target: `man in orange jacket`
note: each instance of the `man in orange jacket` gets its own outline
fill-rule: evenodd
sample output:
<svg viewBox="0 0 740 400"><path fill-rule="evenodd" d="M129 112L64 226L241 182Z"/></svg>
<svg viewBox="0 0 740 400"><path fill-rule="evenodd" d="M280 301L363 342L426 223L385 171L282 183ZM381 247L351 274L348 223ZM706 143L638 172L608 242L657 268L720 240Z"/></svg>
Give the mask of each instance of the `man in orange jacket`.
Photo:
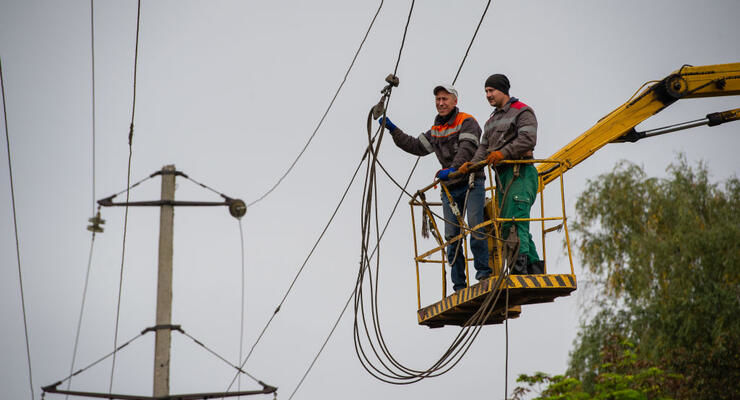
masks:
<svg viewBox="0 0 740 400"><path fill-rule="evenodd" d="M450 179L449 174L453 173L464 163L471 160L479 144L481 129L476 120L471 115L458 111L457 104L458 93L454 87L447 85L440 85L434 88L435 103L438 114L431 129L415 137L406 134L387 118L382 118L378 121L387 127L396 145L405 151L414 155L423 156L434 153L442 166L442 170L438 171L437 177L444 181L458 209L462 212L467 209L468 225L472 227L484 221L483 209L485 198L485 174L481 171L476 172L473 186L469 188L467 175ZM474 266L476 270L476 278L481 281L493 273L488 265L488 249L485 228L472 232L470 244L474 259ZM447 250L448 261L451 266L451 278L455 292L467 286L466 280L464 251L458 242L448 245ZM449 240L460 233L460 228L446 195L443 191L441 197L445 222L445 239Z"/></svg>

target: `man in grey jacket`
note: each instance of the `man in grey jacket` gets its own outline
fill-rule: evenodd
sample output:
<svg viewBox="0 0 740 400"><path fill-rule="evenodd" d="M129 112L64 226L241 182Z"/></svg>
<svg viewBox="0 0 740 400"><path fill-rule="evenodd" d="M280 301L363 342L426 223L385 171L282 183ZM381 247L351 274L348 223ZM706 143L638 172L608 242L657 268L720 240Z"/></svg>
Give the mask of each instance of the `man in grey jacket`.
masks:
<svg viewBox="0 0 740 400"><path fill-rule="evenodd" d="M530 209L536 197L538 186L538 172L532 164L496 164L503 160L515 160L532 159L537 136L537 122L533 109L509 94L510 82L504 74L493 74L485 81L485 89L487 100L495 109L486 123L480 145L470 163L460 166L460 172L467 172L471 165L485 159L489 164L493 164L499 177L496 195L501 218L530 218ZM500 233L506 239L514 229L519 242L519 253L511 269L514 274L544 274L544 263L539 260L529 229L529 221L519 221L514 223L510 222L503 223Z"/></svg>
<svg viewBox="0 0 740 400"><path fill-rule="evenodd" d="M483 209L485 198L485 174L481 171L476 172L473 186L469 188L467 175L449 179L449 174L453 173L464 163L471 160L478 146L482 128L471 115L462 112L456 107L458 94L454 87L447 85L441 85L434 88L435 103L438 113L431 128L417 137L407 135L387 118L382 118L378 121L387 127L396 145L403 150L414 155L423 156L434 153L443 168L437 173L437 177L445 183L458 209L462 212L467 208L468 225L472 227L484 221ZM474 266L476 270L476 278L481 281L493 273L488 265L488 250L485 228L472 232L470 244L474 259ZM467 286L465 268L464 251L460 245L462 240L447 246L448 261L451 266L451 278L455 292ZM446 194L442 191L443 212L445 220L445 240L449 240L460 233L460 228Z"/></svg>

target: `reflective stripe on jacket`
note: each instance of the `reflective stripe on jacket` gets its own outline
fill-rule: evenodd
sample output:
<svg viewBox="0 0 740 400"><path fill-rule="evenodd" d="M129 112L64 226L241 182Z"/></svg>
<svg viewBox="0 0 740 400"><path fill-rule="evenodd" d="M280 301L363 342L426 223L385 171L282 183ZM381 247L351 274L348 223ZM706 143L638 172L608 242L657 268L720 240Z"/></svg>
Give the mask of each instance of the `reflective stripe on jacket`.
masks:
<svg viewBox="0 0 740 400"><path fill-rule="evenodd" d="M422 133L416 138L406 134L402 130L397 128L391 132L394 142L398 147L409 153L421 156L435 153L442 167L447 168L453 167L458 168L464 163L471 160L479 144L479 139L481 135L481 129L475 118L468 114L461 112L456 108L451 114L445 117L436 116L434 124L429 131ZM451 181L447 185L453 185L465 181L465 176ZM476 178L484 178L484 172L480 171L476 174Z"/></svg>
<svg viewBox="0 0 740 400"><path fill-rule="evenodd" d="M535 114L532 108L521 102L516 98L512 98L505 106L495 110L485 125L479 148L473 158L473 162L481 161L492 151L501 151L505 159L520 159L530 157L536 144L537 132L537 122Z"/></svg>

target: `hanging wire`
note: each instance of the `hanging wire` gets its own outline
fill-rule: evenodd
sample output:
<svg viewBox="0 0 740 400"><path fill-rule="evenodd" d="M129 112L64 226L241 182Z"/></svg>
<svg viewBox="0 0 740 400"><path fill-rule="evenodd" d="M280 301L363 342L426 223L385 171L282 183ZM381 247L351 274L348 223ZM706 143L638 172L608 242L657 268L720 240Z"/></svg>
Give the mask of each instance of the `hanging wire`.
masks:
<svg viewBox="0 0 740 400"><path fill-rule="evenodd" d="M245 259L244 236L241 217L236 221L238 221L240 237L241 259L241 316L240 323L239 346L238 362L242 361L243 353L244 330L245 312ZM237 390L241 391L241 377L240 377L237 384Z"/></svg>
<svg viewBox="0 0 740 400"><path fill-rule="evenodd" d="M332 222L348 193L362 165L362 159L356 169L340 200L330 218L300 268L283 297L263 328L258 337L241 363L242 368L249 359L253 352L288 296L300 275ZM318 130L333 104L349 74L375 22L385 1L381 0L375 13L348 69L345 76L323 116L303 150L288 170L272 188L266 193L256 200L248 204L248 207L255 204L263 199L276 188L290 171L303 153ZM236 375L229 385L227 391L233 386ZM368 150L366 150L362 158L363 159L367 156Z"/></svg>
<svg viewBox="0 0 740 400"><path fill-rule="evenodd" d="M92 234L90 247L87 266L80 309L77 327L73 349L72 359L69 371L71 375L74 370L78 348L79 341L83 317L86 302L86 298L92 262L93 251L96 234L94 230ZM70 389L72 379L70 379L67 384L67 390ZM68 399L68 395L64 397Z"/></svg>
<svg viewBox="0 0 740 400"><path fill-rule="evenodd" d="M302 264L278 305L269 319L261 331L258 337L251 347L245 358L241 362L242 369L253 353L257 345L261 340L276 315L281 309L282 306L287 299L299 277L330 226L344 201L359 171L363 161L361 160L353 174L330 218L307 256L304 260ZM236 375L229 385L226 391L230 390L236 379Z"/></svg>
<svg viewBox="0 0 740 400"><path fill-rule="evenodd" d="M362 259L355 292L355 346L358 357L365 369L378 380L394 384L409 384L428 377L438 376L447 372L457 365L468 350L479 333L483 323L492 315L501 292L498 288L506 275L502 273L494 284L493 289L485 299L484 303L468 321L448 349L431 367L425 370L417 370L404 366L392 356L382 335L380 324L378 307L379 257L375 254L375 278L373 278L370 266L372 256L366 256L369 246L371 213L374 205L377 249L380 238L377 226L377 184L375 180L375 165L379 163L377 159L378 145L372 153L373 160L368 162L368 172L366 176L366 185L363 194L362 227ZM362 286L366 275L370 288L371 297L369 302L373 325L372 330L375 334L375 341L371 338L365 311L365 302L362 295ZM363 330L373 355L380 365L376 365L369 357L362 345L359 330ZM403 188L402 192L407 193ZM485 14L488 9L487 4ZM370 133L368 128L368 138Z"/></svg>
<svg viewBox="0 0 740 400"><path fill-rule="evenodd" d="M351 297L346 303L340 315L323 344L294 390L290 397L291 400L301 386L308 374L315 364L326 345L333 334L351 299L356 296L357 287L354 289ZM394 75L396 74L399 65L412 12L414 4L414 0L412 0L412 3L404 30L404 33L397 60L394 70ZM360 167L368 154L372 154L373 139L369 139L369 145L359 164L347 189L350 187ZM379 146L382 139L382 134L378 140L377 146ZM387 101L386 99L386 104L390 97L390 92ZM368 157L368 161L374 157ZM413 168L416 169L416 163ZM368 177L366 173L366 181ZM379 13L380 8L378 10ZM410 180L411 175L409 177Z"/></svg>
<svg viewBox="0 0 740 400"><path fill-rule="evenodd" d="M243 374L247 376L259 384L264 385L263 382L244 370L240 367L230 362L224 357L220 355L192 336L185 331L181 329L176 329L185 336L189 338L194 342L216 357L224 362L233 368L237 370L237 374Z"/></svg>
<svg viewBox="0 0 740 400"><path fill-rule="evenodd" d="M500 290L487 297L485 304L470 320L475 322L475 321L483 322L479 320L481 319L486 320L490 314L493 310L493 307L498 299L499 294L500 296ZM334 332L339 321L346 310L347 305L349 304L349 299L339 316L339 317L335 323L328 337L327 337L318 353L310 365L308 369L301 379L295 390L291 396L291 400L305 379L308 373L315 364L316 361L323 350L325 348L326 344ZM388 220L384 229L382 233L378 235L377 208L377 191L375 190L374 195L376 200L375 213L376 217L375 219L376 231L376 245L370 256L368 258L365 254L361 263L365 262L369 263L369 259L375 254L375 251L379 249L380 240L385 232L385 228L387 228L390 218ZM363 203L367 202L368 206L369 202L368 198L372 198L373 194L368 195L368 197L364 197L368 193L368 189L377 189L376 183L372 177L372 167L369 167L366 176L366 182L365 191L363 194ZM403 188L392 178L377 160L377 151L373 152L372 145L374 140L370 138L370 144L369 148L370 153L373 157L373 164L378 164L394 182L397 186L401 187L401 194L398 201L404 193L410 196L405 190L405 184ZM362 285L356 285L354 289L350 298L355 297L356 299L358 295L362 290ZM501 274L498 280L495 285L499 286L505 275ZM374 310L377 310L377 296L374 296ZM375 321L378 322L374 325L376 329L376 333L380 332L379 326L379 321ZM367 251L367 244L363 238L363 251ZM368 219L366 217L363 221L363 227L367 226ZM474 331L479 333L481 324L478 324ZM373 311L374 318L377 318L377 312ZM362 276L358 277L358 282L362 282ZM377 283L378 275L376 272L376 289L377 287ZM453 363L453 367L461 358L460 356L457 361ZM363 366L365 366L362 357L359 361L363 362ZM362 303L360 300L359 304L362 308ZM370 277L371 286L372 284L372 277ZM395 205L394 210L391 215L391 218L395 210ZM363 313L363 322L364 320L364 311ZM357 345L357 336L355 342ZM486 10L489 9L487 5ZM417 157L417 164L419 160ZM357 309L355 313L357 316ZM410 179L411 175L407 178ZM460 354L459 353L452 353L454 354ZM390 95L388 99L390 101ZM361 266L361 272L363 269ZM473 343L470 340L469 343ZM394 361L392 358L391 356L391 360ZM398 203L397 200L396 207ZM356 306L358 304L356 301ZM398 62L396 66L398 66ZM368 180L370 181L368 184ZM400 60L400 53L399 58ZM382 126L381 131L382 133ZM372 292L372 285L371 290ZM413 9L413 3L412 6ZM485 16L485 10L484 13ZM477 34L477 28L476 31ZM387 103L386 106L387 109ZM412 172L413 175L413 169Z"/></svg>
<svg viewBox="0 0 740 400"><path fill-rule="evenodd" d="M412 0L407 19L404 29L402 38L395 66L393 75L397 75L397 73L405 43L406 38L407 34L408 28L410 24L411 17L415 3L415 0Z"/></svg>
<svg viewBox="0 0 740 400"><path fill-rule="evenodd" d="M505 344L505 384L504 386L505 390L505 394L504 399L508 399L508 375L509 369L508 365L509 355L509 336L508 321L509 299L509 290L507 285L506 291L505 302Z"/></svg>
<svg viewBox="0 0 740 400"><path fill-rule="evenodd" d="M91 205L93 215L95 215L96 205L96 157L96 122L95 79L95 61L94 28L94 0L90 0L91 62L91 101L92 123L91 127L92 139L91 151L92 155L92 175L91 179L92 189L92 201ZM70 366L70 374L74 369L79 341L88 285L95 238L96 232L92 231L91 241L83 291L80 311L75 338L71 363ZM67 390L69 390L71 385L71 378L67 385ZM65 395L66 400L69 395Z"/></svg>
<svg viewBox="0 0 740 400"><path fill-rule="evenodd" d="M158 174L155 173L140 180L133 184L129 185L124 189L108 197L107 199L112 199L123 193L128 193L130 190L135 188L144 182L152 178Z"/></svg>
<svg viewBox="0 0 740 400"><path fill-rule="evenodd" d="M132 338L121 345L117 347L111 352L96 360L90 364L78 370L59 381L49 386L57 386L63 383L72 379L72 377L76 376L88 370L94 366L105 360L110 357L115 355L118 352L148 332L148 330L144 330L137 335Z"/></svg>
<svg viewBox="0 0 740 400"><path fill-rule="evenodd" d="M328 106L308 140L302 149L286 171L268 191L255 200L247 204L247 208L261 201L276 189L293 169L308 147L320 128L343 87L370 32L383 5L383 0L381 0L377 10L374 15L368 28L341 82Z"/></svg>
<svg viewBox="0 0 740 400"><path fill-rule="evenodd" d="M470 50L474 42L478 32L486 15L492 0L488 0L488 1L473 35L463 58L456 74L452 82L452 86L455 84L462 69L465 63Z"/></svg>
<svg viewBox="0 0 740 400"><path fill-rule="evenodd" d="M482 325L480 323L489 317L493 310L493 306L495 305L499 295L500 295L500 291L493 291L488 297L486 302L484 302L484 306L470 318L473 323L475 335L479 332ZM325 347L328 341L333 334L339 321L343 315L349 303L349 299L343 309L339 317L332 328L329 335L324 342L319 351L310 365L308 369L301 379L293 393L291 394L290 398L292 398L296 393L301 386L311 369L315 364L319 356ZM267 328L277 312L279 311L281 306L285 300L285 296L275 311L255 343L247 356L244 361L242 365L243 366L249 358L256 345L264 334ZM402 41L401 47L399 51L399 55L394 70L394 76L397 71L401 56L403 48L403 44L405 43L405 39L409 24L410 20L411 12L412 12L414 3L412 2L411 8L409 12L409 17L406 24L404 31L404 35ZM460 351L455 352L455 347L461 344L465 345L467 343L472 343L472 340L465 341L465 339L463 336L463 340L457 342L457 345L451 348L452 349L445 353L455 355L460 354ZM377 162L376 154L373 151L372 145L374 140L374 138L370 140L370 145L366 151L365 155L370 154L376 156L372 158L375 160L372 164L378 163ZM356 285L350 298L358 296L358 291L361 292L363 286L359 285ZM378 239L382 238L382 234L375 236L377 241L375 249L378 249L379 244L380 240ZM498 281L497 281L496 285L500 285L502 279L506 277L506 274L501 274ZM449 365L449 362L443 363L445 362L439 362L434 366L441 366L443 367ZM362 159L360 165L356 170L351 182L350 183L350 187L354 178L359 170L362 163ZM453 365L449 367L450 369L460 361L461 357L458 358L451 364ZM376 233L378 224L377 219L377 205L376 208ZM372 255L369 257L365 254L362 259L369 259ZM433 376L433 372L427 372L427 376ZM362 280L362 275L357 279L360 283ZM408 192L405 192L405 187L402 191L402 195L404 193L408 194ZM291 285L291 289L295 282L295 278ZM363 248L367 250L367 247L364 243ZM366 173L366 180L368 177L370 173ZM371 187L375 187L375 183L372 183ZM390 217L386 225L386 228L389 221L390 223ZM377 198L377 192L375 192L376 200ZM484 10L484 15L488 8L488 5L485 12ZM387 100L388 102L390 99L390 95ZM360 302L359 305L362 306L362 302ZM371 254L375 253L374 249ZM373 314L377 316L377 312ZM470 344L467 344L468 349ZM382 141L382 134L380 138ZM288 293L291 292L289 288ZM423 375L422 377L418 379L423 379ZM478 30L476 29L476 35ZM462 63L460 67L462 69ZM476 326L476 320L478 323ZM482 22L483 17L480 21ZM381 164L381 169L383 169L382 166ZM474 35L473 39L476 37ZM365 156L363 156L364 161ZM415 164L414 168L417 166ZM343 202L344 195L342 199ZM399 200L401 198L399 195ZM383 232L386 230L384 228ZM303 268L301 266L301 271ZM361 267L361 272L363 269ZM361 362L363 361L361 358ZM382 7L382 1L381 4ZM480 28L480 22L479 25ZM472 46L472 40L471 43ZM464 59L463 62L464 65ZM341 200L340 203L341 206ZM305 267L305 261L304 264ZM287 292L286 295L287 298ZM363 319L364 322L364 316Z"/></svg>
<svg viewBox="0 0 740 400"><path fill-rule="evenodd" d="M0 58L0 88L2 93L3 113L8 161L9 180L11 192L11 204L12 208L14 229L16 252L19 281L24 327L25 340L27 357L29 380L29 384L31 395L31 399L35 398L34 393L32 375L32 369L28 328L22 273L19 240L15 197L13 175L12 170L11 151L7 118L5 87L2 66L2 61Z"/></svg>
<svg viewBox="0 0 740 400"><path fill-rule="evenodd" d="M297 392L315 364L329 341L333 335L338 325L345 313L351 300L354 298L357 290L357 285L356 285L348 298L342 310L336 320L330 332L324 341L321 347L317 353L289 398L289 400L292 399ZM397 207L403 197L403 193L401 193L397 199L395 204L390 214L380 235L381 239L383 237L397 209ZM419 162L420 158L417 158L415 163L407 179L405 186L407 186ZM371 257L379 247L376 246L371 253Z"/></svg>
<svg viewBox="0 0 740 400"><path fill-rule="evenodd" d="M129 150L127 172L126 204L125 209L123 234L121 264L119 278L118 296L115 322L114 345L115 349L119 338L118 337L123 279L125 260L126 239L130 196L130 185L132 157L132 143L134 130L134 126L136 103L136 90L138 58L141 6L141 0L139 0L137 6L136 37L135 46L134 69L133 87L132 108L132 113L128 139L128 146ZM109 393L112 393L116 360L116 356L114 351L112 361L109 388Z"/></svg>
<svg viewBox="0 0 740 400"><path fill-rule="evenodd" d="M92 139L92 175L91 179L92 187L92 211L95 212L96 204L96 142L96 109L95 86L95 52L94 29L94 0L90 0L90 12L91 34L91 79L91 107L92 123L91 127Z"/></svg>
<svg viewBox="0 0 740 400"><path fill-rule="evenodd" d="M223 197L229 197L227 196L226 196L222 193L212 188L205 184L195 180L185 174L180 175L182 176L186 179L202 187L203 188L208 190Z"/></svg>
<svg viewBox="0 0 740 400"><path fill-rule="evenodd" d="M343 308L331 329L330 332L322 344L319 350L313 359L309 366L305 372L302 376L298 383L289 397L288 400L292 400L295 395L301 387L303 383L312 369L334 333L339 323L342 318L355 294L356 287L350 295L345 303Z"/></svg>

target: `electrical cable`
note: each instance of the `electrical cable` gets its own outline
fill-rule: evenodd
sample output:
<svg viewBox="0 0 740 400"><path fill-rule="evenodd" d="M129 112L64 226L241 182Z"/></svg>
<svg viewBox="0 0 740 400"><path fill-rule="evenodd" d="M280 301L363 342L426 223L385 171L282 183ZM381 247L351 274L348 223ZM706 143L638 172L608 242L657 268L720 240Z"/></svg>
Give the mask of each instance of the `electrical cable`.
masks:
<svg viewBox="0 0 740 400"><path fill-rule="evenodd" d="M244 236L241 217L236 221L238 221L240 237L241 259L241 310L239 342L239 349L238 360L241 361L243 356L244 321L245 319L245 259ZM236 385L239 391L241 390L241 377Z"/></svg>
<svg viewBox="0 0 740 400"><path fill-rule="evenodd" d="M506 342L505 351L505 394L504 399L508 399L508 374L509 370L508 366L509 354L509 336L508 321L509 299L509 290L508 285L506 289L505 304L505 344Z"/></svg>
<svg viewBox="0 0 740 400"><path fill-rule="evenodd" d="M346 311L348 303L355 295L359 287L361 291L361 287L356 285L355 289L348 300L339 316L335 322L333 327L320 349L294 391L291 395L291 399L301 386L308 374L315 364L318 358L333 334L339 322ZM417 158L416 162L405 184L402 188L401 192L380 236L382 238L393 216L402 197L405 192L405 188L408 184L411 177L420 159L421 158ZM370 255L371 258L378 249L378 243L375 247ZM504 277L504 275L502 275L496 285L497 288L500 283L500 279ZM479 331L480 326L476 327ZM491 315L489 313L482 315ZM494 300L492 304L496 304ZM490 301L486 304L491 304ZM486 309L484 306L482 309Z"/></svg>
<svg viewBox="0 0 740 400"><path fill-rule="evenodd" d="M95 78L95 58L94 25L94 0L90 0L91 62L91 113L92 119L91 123L92 143L91 147L92 159L92 175L91 179L92 189L92 204L91 204L93 215L95 215L96 203L96 142L96 121ZM84 284L80 312L74 341L72 358L70 366L70 374L74 369L78 347L84 310L91 266L96 231L92 231L92 235ZM67 390L69 390L71 385L71 378L67 384ZM69 395L65 395L66 400Z"/></svg>
<svg viewBox="0 0 740 400"><path fill-rule="evenodd" d="M92 143L92 178L91 176L92 184L92 211L95 212L96 194L96 113L95 81L95 52L94 29L94 0L90 0L90 11L91 33L91 103L91 113L92 119L91 123Z"/></svg>
<svg viewBox="0 0 740 400"><path fill-rule="evenodd" d="M117 346L118 336L123 279L125 260L126 239L130 196L130 188L129 190L131 175L132 153L132 144L134 129L136 102L136 90L138 58L141 8L141 0L139 0L137 7L136 35L134 65L132 111L128 140L129 155L128 156L127 178L126 201L124 220L122 248L121 264L119 278L118 296L115 323L114 344L114 350ZM109 388L109 393L112 393L116 359L114 351L112 361Z"/></svg>
<svg viewBox="0 0 740 400"><path fill-rule="evenodd" d="M28 366L29 384L31 395L31 399L35 398L34 393L32 375L32 367L30 349L30 342L29 338L26 308L22 274L19 239L18 230L17 217L12 168L11 151L7 118L5 87L2 66L2 61L0 58L0 88L2 93L3 113L8 161L9 180L11 192L11 201L13 220L18 271L21 300L24 328L25 340Z"/></svg>
<svg viewBox="0 0 740 400"><path fill-rule="evenodd" d="M334 325L329 335L325 341L321 348L304 375L297 386L291 397L291 399L300 387L309 372L314 365L319 356L325 347L326 344L335 330L338 323L345 311L348 304L348 301L344 307L342 312L337 320ZM397 71L401 56L403 48L403 43L404 43L410 20L411 12L412 12L414 3L412 2L411 8L409 12L409 16L404 30L404 34L401 47L399 51L399 54L394 71L394 76ZM267 328L277 312L279 311L280 307L279 305L275 311L260 335L247 356L242 365L244 365L254 349L254 348L264 334ZM372 148L373 143L374 139L370 139L370 144L367 149L365 155L369 154L374 154ZM359 287L361 291L361 287L362 286L356 286L355 290L352 295L356 297L357 289ZM352 180L353 181L362 163L362 161L356 170ZM379 245L379 238L383 236L381 235L376 238L378 241L376 245L376 250ZM378 145L382 139L382 130L381 134ZM388 102L390 98L390 92L387 99ZM377 229L377 216L376 218L376 231ZM402 193L399 197L399 202L402 195ZM285 298L279 303L282 304ZM377 215L377 206L376 208L376 217ZM391 221L389 217L388 223ZM410 174L409 179L412 178ZM486 11L487 9L489 7L486 7ZM415 163L414 170L416 166ZM352 182L350 182L351 187ZM301 267L301 271L302 269L304 267ZM291 290L289 289L288 293ZM417 161L418 164L418 158ZM377 191L376 194L377 197ZM387 222L386 225L387 228ZM367 246L364 247L367 248ZM292 289L292 283L291 286ZM480 327L477 328L480 329ZM382 1L381 4L382 6ZM477 34L477 29L476 32ZM364 155L363 158L364 160ZM413 174L413 169L412 172ZM367 174L366 177L367 179ZM395 206L394 209L395 211ZM300 275L300 270L299 273ZM295 284L295 279L294 282ZM287 292L286 295L287 297ZM232 383L233 385L233 380Z"/></svg>
<svg viewBox="0 0 740 400"><path fill-rule="evenodd" d="M86 302L86 298L92 262L93 251L96 234L96 232L92 230L92 234L87 266L80 309L73 350L72 359L69 371L71 375L74 370L78 348L79 341L83 317ZM71 385L71 378L67 384L67 390L69 390ZM68 399L68 396L64 397Z"/></svg>
<svg viewBox="0 0 740 400"><path fill-rule="evenodd" d="M78 375L84 372L108 358L115 355L116 353L124 348L148 332L146 329L137 335L121 345L116 348L111 352L96 360L90 364L76 371L68 376L57 382L48 386L57 386L69 380L73 377Z"/></svg>
<svg viewBox="0 0 740 400"><path fill-rule="evenodd" d="M241 363L242 369L251 356L257 345L261 340L276 315L280 310L308 262L321 241L324 235L333 221L345 199L362 165L362 159L353 174L330 218L307 256L304 260L302 264L278 305L264 327L244 359ZM233 385L236 378L236 375L229 385L226 391L229 391Z"/></svg>
<svg viewBox="0 0 740 400"><path fill-rule="evenodd" d="M251 356L258 343L259 343L276 315L280 310L282 305L286 300L296 282L314 251L323 237L326 231L332 222L345 198L355 179L364 159L372 148L367 148L365 152L340 200L328 222L303 263L280 302L264 327L245 358L240 365L243 367ZM345 76L345 81L349 72L371 29L383 5L383 1L381 1L371 22L352 63ZM266 196L269 192L260 198L248 204L248 206L252 205ZM227 391L232 387L236 378L236 376L228 386ZM324 118L331 107L333 100L324 115ZM335 99L341 89L341 84L340 87L335 95ZM314 132L314 136L318 129L321 123L321 121ZM281 182L279 181L270 191L274 190L274 188ZM396 70L398 66L398 61L396 64ZM287 175L287 171L286 173L281 180ZM296 158L293 164L294 165L297 160ZM408 27L408 23L407 21L406 30ZM405 31L404 33L404 40L405 38ZM343 80L342 85L345 84Z"/></svg>
<svg viewBox="0 0 740 400"><path fill-rule="evenodd" d="M361 231L362 229L360 272L358 276L354 293L355 301L355 318L354 333L356 353L358 349L357 331L357 314L358 304L362 309L363 325L367 331L367 327L362 300L362 276L370 262L367 253L369 245L369 227L373 206L373 196L375 201L376 248L380 246L379 236L377 202L377 185L375 169L378 151L382 141L385 124L381 125L378 131L379 138L377 143L373 143L371 132L371 121L373 110L370 110L367 121L368 147L371 151L371 158L368 158L363 195L361 214ZM399 66L415 2L412 0L404 30L393 74L395 77ZM385 98L385 104L383 108L383 118L388 107L392 92L392 86L389 86ZM377 323L376 303L372 303L373 321ZM373 342L369 341L372 350L379 359L378 354ZM374 327L376 335L380 335L379 324L375 323ZM372 276L368 274L372 292ZM379 270L379 261L375 270ZM376 288L377 284L378 274L376 273ZM382 360L381 364L388 368ZM365 354L360 345L360 351Z"/></svg>
<svg viewBox="0 0 740 400"><path fill-rule="evenodd" d="M244 370L240 367L230 362L224 357L220 355L192 336L180 328L175 330L178 331L187 337L213 355L227 364L233 368L237 370L237 374L243 374L247 376L256 382L263 385L265 384L263 382Z"/></svg>
<svg viewBox="0 0 740 400"><path fill-rule="evenodd" d="M364 159L371 150L370 146L365 152L353 175L351 180L333 214L307 257L295 277L278 306L275 310L242 363L244 366L261 339L277 313L286 299L304 268L332 221L348 192L361 166ZM383 1L381 1L363 39L360 47L355 55L355 60L359 53L383 5ZM411 13L413 9L413 0L412 4L404 31L401 47L399 51L399 55L393 72L397 71L405 39L409 24ZM267 193L260 198L248 204L248 206L252 205L261 200L275 188L281 182L280 181ZM321 121L314 132L314 136L323 120L323 116ZM324 118L331 107L333 100L324 115ZM235 380L232 380L227 391L230 389ZM296 159L287 172L291 170L297 159ZM281 180L288 174L287 173L279 180ZM349 74L349 69L344 78ZM335 95L338 95L339 89ZM354 62L354 58L350 68ZM308 146L308 142L304 149ZM343 80L342 85L345 84Z"/></svg>
<svg viewBox="0 0 740 400"><path fill-rule="evenodd" d="M406 38L409 25L410 25L410 21L413 10L415 4L415 0L412 0L407 19L404 29L402 38L393 74L394 76L398 74L397 73L405 43ZM388 98L390 98L390 94L389 92Z"/></svg>
<svg viewBox="0 0 740 400"><path fill-rule="evenodd" d="M152 178L158 174L155 173L140 180L135 183L128 186L124 189L108 197L107 199L112 199L116 197L121 194L126 193L140 185L142 183Z"/></svg>
<svg viewBox="0 0 740 400"><path fill-rule="evenodd" d="M377 309L377 286L378 272L376 272L376 282L375 289L373 289L371 271L367 267L371 259L367 255L368 228L370 204L373 195L377 198L377 192L372 190L377 188L374 182L374 164L377 159L377 148L373 155L373 164L368 166L369 173L366 177L366 182L363 205L363 238L362 242L363 254L355 292L355 348L363 367L376 378L389 383L400 383L383 378L405 379L397 373L393 375L381 371L370 362L361 344L358 334L358 326L357 321L358 307L361 311L362 325L365 331L369 333L362 298L362 284L364 273L367 271L372 293L371 310L373 317L373 325L380 348L388 360L397 368L410 375L415 375L423 372L404 367L393 358L386 346L380 330ZM380 357L374 343L366 332L371 349L384 368L394 373L391 369ZM373 368L379 375L370 370L368 366ZM379 262L375 269L379 271ZM379 241L375 247L379 246ZM377 216L377 207L375 211Z"/></svg>
<svg viewBox="0 0 740 400"><path fill-rule="evenodd" d="M289 400L296 394L305 379L315 364L326 345L335 332L336 328L344 315L350 302L354 297L358 286L356 285L348 298L342 310L336 320L329 334L323 343L321 347L289 398ZM380 235L381 239L383 237L396 211L402 197L402 192L397 199L393 208ZM418 165L420 158L417 158L415 163L409 175L406 185L409 183L414 171ZM371 254L374 254L378 247L376 246Z"/></svg>
<svg viewBox="0 0 740 400"><path fill-rule="evenodd" d="M381 1L361 42L341 82L328 106L308 140L302 149L286 171L269 190L257 199L247 204L247 208L261 201L276 189L293 169L306 150L318 131L333 105L346 81L365 42L370 32L383 5L384 0Z"/></svg>
<svg viewBox="0 0 740 400"><path fill-rule="evenodd" d="M379 167L394 185L411 199L412 199L416 196L407 191L387 170L379 159L377 159L376 162ZM469 233L473 230L469 227L465 226L460 226L459 221L454 221L447 219L442 215L429 209L428 212L435 217L443 222L451 224L459 228L466 233ZM501 239L494 236L490 234L486 233L476 232L480 235L482 235L492 239L501 241Z"/></svg>
<svg viewBox="0 0 740 400"><path fill-rule="evenodd" d="M111 352L103 356L84 367L72 373L66 377L54 383L43 388L45 392L47 388L52 388L57 386L88 370L98 364L110 357L113 356L127 346L149 332L154 332L158 329L156 326L144 329L138 334L116 348ZM178 325L174 325L166 327L179 332L210 353L230 366L238 371L237 374L244 374L256 382L263 386L267 386L266 384L251 374L239 367L231 363L224 357L220 355L200 341L185 331Z"/></svg>
<svg viewBox="0 0 740 400"><path fill-rule="evenodd" d="M479 30L486 15L492 0L488 0L485 8L483 12L469 44L456 74L452 82L452 86L455 84L466 60L470 50L473 44Z"/></svg>
<svg viewBox="0 0 740 400"><path fill-rule="evenodd" d="M373 198L378 199L377 186L374 175L375 165L379 165L377 157L378 145L372 153L373 160L368 162L368 172L366 176L366 185L363 194L362 225L362 247L363 255L355 292L355 342L356 352L361 363L366 370L376 378L387 383L400 384L406 384L416 382L427 377L438 376L448 371L458 363L470 347L480 331L483 323L490 317L494 310L501 292L499 288L502 281L507 275L503 273L499 276L494 288L486 298L484 303L463 328L448 349L433 366L423 371L406 367L399 363L392 355L388 349L381 332L378 308L379 256L375 255L376 265L375 280L372 276L372 271L369 267L371 257L367 257L369 225ZM370 286L371 298L370 302L373 325L378 349L369 335L369 331L365 315L365 307L362 298L362 283L366 272ZM375 357L385 370L380 370L368 357L362 346L358 331L360 326L364 329L365 335ZM395 369L391 368L378 354L379 348L387 360ZM376 240L378 240L377 229L377 203L375 207L376 219ZM382 170L399 186L386 170L380 165ZM361 316L361 326L358 320L358 309ZM380 126L381 134L384 127ZM368 138L370 133L368 128ZM487 4L485 14L488 8Z"/></svg>
<svg viewBox="0 0 740 400"><path fill-rule="evenodd" d="M180 175L182 176L186 179L212 192L221 196L222 197L229 197L222 193L204 184L193 179L189 176L185 174Z"/></svg>
<svg viewBox="0 0 740 400"><path fill-rule="evenodd" d="M322 344L318 352L315 356L307 369L301 378L291 394L287 400L291 400L301 387L303 383L312 369L334 333L340 321L347 309L351 301L355 294L355 290L353 290L345 303L343 308L331 329L329 334Z"/></svg>

